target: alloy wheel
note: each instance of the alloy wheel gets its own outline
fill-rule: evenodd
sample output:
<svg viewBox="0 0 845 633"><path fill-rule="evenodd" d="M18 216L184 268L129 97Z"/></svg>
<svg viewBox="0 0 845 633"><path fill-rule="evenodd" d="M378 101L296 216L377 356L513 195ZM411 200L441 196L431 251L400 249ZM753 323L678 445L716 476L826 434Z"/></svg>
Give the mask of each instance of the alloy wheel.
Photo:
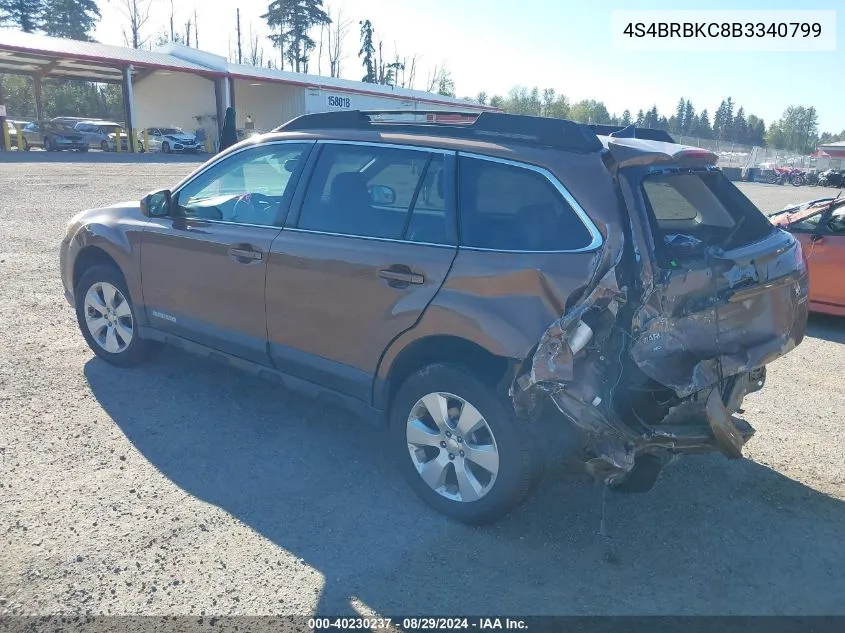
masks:
<svg viewBox="0 0 845 633"><path fill-rule="evenodd" d="M128 300L118 288L107 282L97 282L91 286L86 294L84 303L86 324L93 339L101 348L110 353L117 354L127 350L134 337L134 323Z"/></svg>
<svg viewBox="0 0 845 633"><path fill-rule="evenodd" d="M435 392L422 397L413 407L407 421L406 432L407 445L411 459L421 478L438 494L450 500L460 502L474 502L485 496L493 487L499 471L499 453L491 428L475 406L461 397L446 392Z"/></svg>

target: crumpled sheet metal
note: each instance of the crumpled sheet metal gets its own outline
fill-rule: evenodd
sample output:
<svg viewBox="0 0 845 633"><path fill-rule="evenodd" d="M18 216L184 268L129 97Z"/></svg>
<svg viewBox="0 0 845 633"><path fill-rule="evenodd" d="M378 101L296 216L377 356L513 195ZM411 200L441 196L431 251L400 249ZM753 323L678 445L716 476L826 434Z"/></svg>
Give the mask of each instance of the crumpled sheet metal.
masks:
<svg viewBox="0 0 845 633"><path fill-rule="evenodd" d="M608 232L606 226L603 234L609 235L602 254L602 258L597 262L596 272L585 296L569 309L545 331L531 360L530 370L519 386L524 390L543 383L568 383L575 379L575 360L568 342L586 313L591 310L608 310L615 316L620 308L625 302L626 293L618 285L616 269L622 259L622 237L619 229ZM607 333L593 331L594 340L600 340Z"/></svg>
<svg viewBox="0 0 845 633"><path fill-rule="evenodd" d="M714 386L724 377L745 373L762 366L791 351L803 339L806 319L806 293L806 284L793 276L775 280L763 279L735 266L721 271L717 265L713 270L701 270L675 276L669 280L655 285L635 316L634 325L634 341L630 350L631 358L647 376L674 391L681 398ZM731 288L746 281L759 282L745 299L741 286L732 300L714 298L712 284L715 276L726 281ZM707 302L699 305L690 302L690 297L699 295Z"/></svg>

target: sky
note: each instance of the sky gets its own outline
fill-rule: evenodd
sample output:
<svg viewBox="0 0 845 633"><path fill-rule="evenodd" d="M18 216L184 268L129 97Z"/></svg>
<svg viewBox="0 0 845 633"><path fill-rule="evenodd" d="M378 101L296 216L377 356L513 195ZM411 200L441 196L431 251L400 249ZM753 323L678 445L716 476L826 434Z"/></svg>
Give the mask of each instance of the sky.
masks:
<svg viewBox="0 0 845 633"><path fill-rule="evenodd" d="M342 70L343 78L359 79L364 75L359 58L359 21L369 18L389 55L419 56L416 87L424 90L427 75L434 67L445 65L451 72L458 96L474 96L480 92L503 95L514 86L553 88L573 101L589 98L603 101L612 114L657 107L663 115L672 115L681 96L691 100L697 112L707 107L711 117L722 99L731 95L735 104L764 119L767 124L779 118L788 105L814 106L818 110L820 131L845 131L845 4L840 0L712 0L680 3L675 0L612 0L581 2L570 0L365 0L324 0L324 4L350 21ZM680 9L837 9L837 50L833 52L613 52L611 45L611 12L615 9ZM200 48L226 56L235 48L235 9L240 7L244 49L250 26L262 35L266 55L278 59L278 51L271 48L262 16L270 0L176 0L176 23L182 26L197 9ZM98 0L103 17L94 35L102 43L122 45L125 20L118 7L126 0ZM152 35L169 24L170 0L152 0L153 14L146 31ZM327 75L327 62L322 62L322 72ZM308 71L316 71L316 58Z"/></svg>

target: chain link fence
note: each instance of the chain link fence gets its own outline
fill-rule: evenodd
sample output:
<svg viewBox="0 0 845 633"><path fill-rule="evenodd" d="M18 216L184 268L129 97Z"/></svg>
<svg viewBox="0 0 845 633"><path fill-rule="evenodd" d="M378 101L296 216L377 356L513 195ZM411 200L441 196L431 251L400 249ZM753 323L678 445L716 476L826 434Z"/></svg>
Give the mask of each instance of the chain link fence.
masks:
<svg viewBox="0 0 845 633"><path fill-rule="evenodd" d="M765 170L777 167L793 167L801 169L813 169L821 171L830 168L836 168L829 158L813 158L790 151L746 145L713 139L709 139L680 135L673 135L677 143L699 147L715 152L719 157L718 166L723 167L748 168L755 167Z"/></svg>

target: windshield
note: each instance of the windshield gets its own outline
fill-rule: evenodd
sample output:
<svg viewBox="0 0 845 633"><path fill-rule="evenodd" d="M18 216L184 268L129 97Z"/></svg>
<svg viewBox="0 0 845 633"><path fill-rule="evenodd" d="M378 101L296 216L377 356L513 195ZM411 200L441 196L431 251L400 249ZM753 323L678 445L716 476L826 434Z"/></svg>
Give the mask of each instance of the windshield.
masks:
<svg viewBox="0 0 845 633"><path fill-rule="evenodd" d="M184 133L181 129L175 128L161 128L161 134L163 135L184 134Z"/></svg>
<svg viewBox="0 0 845 633"><path fill-rule="evenodd" d="M696 254L703 251L706 246L717 246L725 249L732 248L761 239L772 231L772 226L764 214L729 181L720 170L664 170L646 177L642 184L643 197L658 239L665 243L673 257Z"/></svg>

